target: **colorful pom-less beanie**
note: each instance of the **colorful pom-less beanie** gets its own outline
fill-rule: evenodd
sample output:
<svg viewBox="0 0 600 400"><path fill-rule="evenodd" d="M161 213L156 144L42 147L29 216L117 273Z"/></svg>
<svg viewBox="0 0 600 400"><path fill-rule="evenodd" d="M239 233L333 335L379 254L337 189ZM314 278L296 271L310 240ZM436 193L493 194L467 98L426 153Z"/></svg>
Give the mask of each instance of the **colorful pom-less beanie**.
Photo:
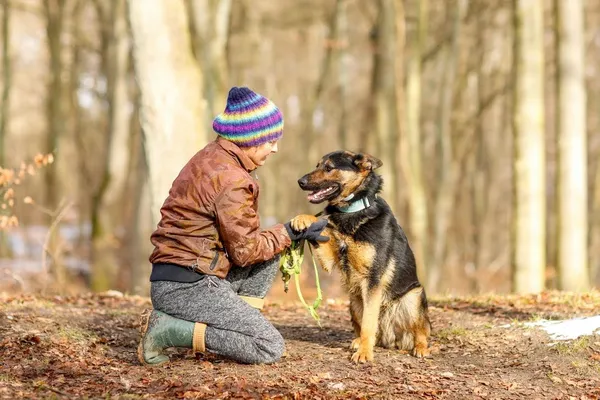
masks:
<svg viewBox="0 0 600 400"><path fill-rule="evenodd" d="M229 92L225 110L213 120L213 129L217 134L241 147L255 146L279 139L283 134L283 117L281 112L272 101L254 92L246 87L232 87Z"/></svg>

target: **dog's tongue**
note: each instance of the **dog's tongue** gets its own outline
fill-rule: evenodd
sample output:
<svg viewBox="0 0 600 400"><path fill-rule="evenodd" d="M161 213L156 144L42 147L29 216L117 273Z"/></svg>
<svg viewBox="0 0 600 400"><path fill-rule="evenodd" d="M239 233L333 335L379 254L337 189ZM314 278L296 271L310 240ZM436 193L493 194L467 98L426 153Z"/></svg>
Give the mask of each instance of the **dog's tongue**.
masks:
<svg viewBox="0 0 600 400"><path fill-rule="evenodd" d="M320 193L319 191L317 192L313 192L309 194L308 195L307 197L309 201L315 201L320 199Z"/></svg>
<svg viewBox="0 0 600 400"><path fill-rule="evenodd" d="M318 201L322 199L328 194L335 189L333 188L335 187L330 187L316 191L310 193L307 197L309 201Z"/></svg>

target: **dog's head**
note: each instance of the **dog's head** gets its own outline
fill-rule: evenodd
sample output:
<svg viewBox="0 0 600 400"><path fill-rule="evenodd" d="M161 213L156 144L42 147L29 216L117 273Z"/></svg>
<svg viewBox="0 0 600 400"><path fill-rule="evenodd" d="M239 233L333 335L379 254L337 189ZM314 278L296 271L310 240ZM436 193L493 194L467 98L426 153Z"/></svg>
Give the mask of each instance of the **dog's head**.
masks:
<svg viewBox="0 0 600 400"><path fill-rule="evenodd" d="M375 193L379 191L381 183L381 178L373 172L383 164L380 160L367 154L344 151L336 151L326 155L320 160L315 169L298 180L299 187L305 191L309 191L308 200L316 204L326 201L332 205L343 203L347 197L353 194L358 195L361 191Z"/></svg>

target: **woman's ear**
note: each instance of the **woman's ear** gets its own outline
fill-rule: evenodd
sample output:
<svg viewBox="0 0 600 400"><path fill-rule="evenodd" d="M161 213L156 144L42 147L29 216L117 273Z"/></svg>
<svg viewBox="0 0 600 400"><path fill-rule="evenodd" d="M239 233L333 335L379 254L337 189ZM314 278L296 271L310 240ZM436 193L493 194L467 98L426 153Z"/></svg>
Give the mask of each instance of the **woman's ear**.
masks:
<svg viewBox="0 0 600 400"><path fill-rule="evenodd" d="M372 156L362 153L358 153L354 158L353 163L361 170L374 170L382 166L382 161Z"/></svg>

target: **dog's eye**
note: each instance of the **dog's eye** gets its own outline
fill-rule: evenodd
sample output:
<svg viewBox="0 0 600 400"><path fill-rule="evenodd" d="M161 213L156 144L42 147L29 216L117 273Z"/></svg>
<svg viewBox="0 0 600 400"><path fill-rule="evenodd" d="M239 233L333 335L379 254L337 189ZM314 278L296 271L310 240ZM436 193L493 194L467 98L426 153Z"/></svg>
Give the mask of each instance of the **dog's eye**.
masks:
<svg viewBox="0 0 600 400"><path fill-rule="evenodd" d="M325 165L324 168L325 171L328 172L332 171L333 169L334 168L330 165Z"/></svg>

